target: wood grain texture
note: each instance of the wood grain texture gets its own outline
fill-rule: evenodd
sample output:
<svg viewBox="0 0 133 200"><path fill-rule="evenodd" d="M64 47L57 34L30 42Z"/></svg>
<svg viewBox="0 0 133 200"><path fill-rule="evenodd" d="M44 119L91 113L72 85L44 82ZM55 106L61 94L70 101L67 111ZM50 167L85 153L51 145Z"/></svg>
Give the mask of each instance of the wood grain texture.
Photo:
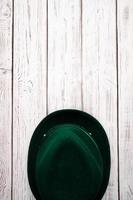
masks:
<svg viewBox="0 0 133 200"><path fill-rule="evenodd" d="M105 129L107 133L109 139L111 150L111 172L109 185L104 198L110 200L118 200L118 175L117 164L118 160L117 151L117 84L116 61L116 30L115 1L109 0L105 0L101 1L97 0L84 0L82 4L82 50L83 48L82 56L82 60L83 64L82 68L83 78L83 109L91 114L99 120Z"/></svg>
<svg viewBox="0 0 133 200"><path fill-rule="evenodd" d="M120 162L119 166L120 170L120 199L123 200L129 200L133 199L133 133L132 135L133 127L133 1L128 0L124 0L122 1L118 0L118 60L119 72L118 70L119 78L119 142Z"/></svg>
<svg viewBox="0 0 133 200"><path fill-rule="evenodd" d="M49 0L48 3L48 113L58 109L67 108L77 108L77 109L81 108L81 13L80 0Z"/></svg>
<svg viewBox="0 0 133 200"><path fill-rule="evenodd" d="M11 112L12 106L11 95L12 81L11 83L12 77L12 39L11 41L12 35L12 1L8 0L1 0L0 3L0 199L3 200L10 200L11 198L11 127L12 123L11 118Z"/></svg>
<svg viewBox="0 0 133 200"><path fill-rule="evenodd" d="M27 0L19 1L15 0L14 5L14 60L13 101L13 131L14 129L13 138L13 200L24 200L33 199L29 186L27 178L27 161L29 142L35 128L42 119L46 114L46 62L47 36L47 27L46 22L47 8L45 0Z"/></svg>

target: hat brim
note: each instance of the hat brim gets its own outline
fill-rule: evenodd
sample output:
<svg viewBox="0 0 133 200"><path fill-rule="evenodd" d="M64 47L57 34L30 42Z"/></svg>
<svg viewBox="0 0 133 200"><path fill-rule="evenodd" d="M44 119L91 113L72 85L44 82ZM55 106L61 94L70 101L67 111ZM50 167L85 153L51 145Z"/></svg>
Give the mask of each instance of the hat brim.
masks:
<svg viewBox="0 0 133 200"><path fill-rule="evenodd" d="M28 178L29 182L32 192L37 200L41 200L37 187L35 177L35 171L36 161L38 150L45 135L47 134L48 130L54 126L61 124L75 124L86 129L90 134L91 132L91 136L94 140L98 146L102 156L103 162L103 172L104 170L103 176L103 180L98 194L94 200L98 200L102 199L107 187L109 179L111 162L110 149L109 142L105 131L100 123L93 117L87 113L84 112L79 110L67 109L62 109L64 110L59 110L54 112L50 114L41 121L35 130L32 136L29 147L28 156L27 168L28 172Z"/></svg>

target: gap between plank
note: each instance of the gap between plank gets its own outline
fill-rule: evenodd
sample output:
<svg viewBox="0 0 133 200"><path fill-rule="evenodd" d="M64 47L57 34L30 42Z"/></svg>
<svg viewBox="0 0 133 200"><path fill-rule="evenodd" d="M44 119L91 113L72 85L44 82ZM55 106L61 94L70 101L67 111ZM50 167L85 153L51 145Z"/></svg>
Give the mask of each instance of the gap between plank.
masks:
<svg viewBox="0 0 133 200"><path fill-rule="evenodd" d="M120 200L120 176L119 178L120 174L119 159L119 71L118 64L119 66L118 59L118 49L119 51L118 46L118 0L116 0L116 68L117 84L117 153L118 159L117 157L118 172L118 200Z"/></svg>
<svg viewBox="0 0 133 200"><path fill-rule="evenodd" d="M11 86L11 200L13 200L13 109L14 107L13 96L14 86L13 88L14 84L14 76L13 78L14 72L14 1L16 0L12 0L12 45L11 43L12 47L12 71Z"/></svg>
<svg viewBox="0 0 133 200"><path fill-rule="evenodd" d="M47 11L46 16L46 115L48 115L48 0L46 0L46 13Z"/></svg>
<svg viewBox="0 0 133 200"><path fill-rule="evenodd" d="M81 14L80 12L81 17L80 15L81 23L80 21L81 29L81 109L84 110L84 108L83 101L84 103L83 94L83 1L81 0L80 2L80 6Z"/></svg>

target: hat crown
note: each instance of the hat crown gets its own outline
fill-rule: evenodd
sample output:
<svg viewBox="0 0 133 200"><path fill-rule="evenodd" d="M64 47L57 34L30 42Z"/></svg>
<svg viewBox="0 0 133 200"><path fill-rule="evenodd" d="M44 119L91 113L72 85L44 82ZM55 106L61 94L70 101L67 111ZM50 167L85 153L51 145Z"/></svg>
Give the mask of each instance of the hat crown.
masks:
<svg viewBox="0 0 133 200"><path fill-rule="evenodd" d="M102 182L103 174L103 163L102 159L101 154L97 145L94 141L90 134L80 127L76 125L72 124L65 124L61 125L58 125L50 129L47 134L44 138L40 147L37 155L36 166L36 180L38 189L41 199L60 200L79 200L83 199L86 200L95 198L98 192Z"/></svg>

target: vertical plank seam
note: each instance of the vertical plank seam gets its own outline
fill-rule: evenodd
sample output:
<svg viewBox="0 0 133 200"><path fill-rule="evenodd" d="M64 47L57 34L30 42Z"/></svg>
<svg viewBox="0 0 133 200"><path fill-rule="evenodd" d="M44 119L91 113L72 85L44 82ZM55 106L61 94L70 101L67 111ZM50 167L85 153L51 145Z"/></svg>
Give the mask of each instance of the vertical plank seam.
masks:
<svg viewBox="0 0 133 200"><path fill-rule="evenodd" d="M119 158L119 68L118 64L119 66L118 59L118 53L119 49L118 44L118 0L116 0L116 68L117 84L117 165L118 169L117 167L118 173L118 200L120 200L120 173Z"/></svg>
<svg viewBox="0 0 133 200"><path fill-rule="evenodd" d="M46 115L48 115L48 0L46 0Z"/></svg>
<svg viewBox="0 0 133 200"><path fill-rule="evenodd" d="M11 43L12 49L12 73L11 77L12 75L11 82L11 200L13 200L13 114L14 106L13 97L14 87L13 89L14 83L14 75L13 77L14 73L14 1L16 0L12 0L12 45Z"/></svg>
<svg viewBox="0 0 133 200"><path fill-rule="evenodd" d="M81 32L81 62L80 60L81 64L81 109L84 110L83 101L84 103L83 96L83 2L84 1L80 0L80 13L81 11L80 16L80 18L81 22L80 20Z"/></svg>

